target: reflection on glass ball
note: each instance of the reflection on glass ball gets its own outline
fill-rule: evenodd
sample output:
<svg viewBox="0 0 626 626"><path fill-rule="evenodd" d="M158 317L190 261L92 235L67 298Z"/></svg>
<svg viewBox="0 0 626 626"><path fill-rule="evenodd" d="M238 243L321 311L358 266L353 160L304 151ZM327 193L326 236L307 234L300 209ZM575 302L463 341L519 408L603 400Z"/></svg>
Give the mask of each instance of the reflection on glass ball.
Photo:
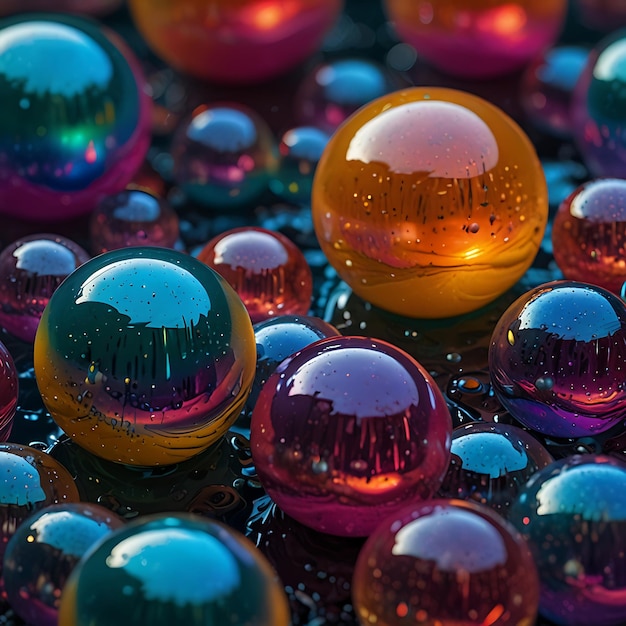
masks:
<svg viewBox="0 0 626 626"><path fill-rule="evenodd" d="M402 626L406 624L424 624L428 626L490 625L499 626L517 626L535 623L539 597L538 575L529 550L520 534L501 517L488 508L478 504L456 500L434 500L408 506L381 524L368 539L359 555L353 578L353 601L361 625L380 624L387 626Z"/></svg>
<svg viewBox="0 0 626 626"><path fill-rule="evenodd" d="M33 342L42 314L52 295L65 278L90 258L89 254L79 245L63 236L48 234L38 234L19 239L8 246L0 254L0 325L15 336L27 342Z"/></svg>
<svg viewBox="0 0 626 626"><path fill-rule="evenodd" d="M251 321L239 297L218 274L196 259L169 249L136 247L104 253L80 267L57 289L45 310L35 339L34 368L43 401L59 426L81 446L106 459L127 464L149 466L178 463L206 449L226 431L242 409L255 373L255 345Z"/></svg>
<svg viewBox="0 0 626 626"><path fill-rule="evenodd" d="M389 311L410 317L447 317L473 311L492 301L516 283L533 261L541 241L549 213L545 176L532 144L520 128L500 110L476 96L454 90L438 88L414 88L385 96L362 108L334 133L317 168L313 191L313 219L320 246L337 272L361 298Z"/></svg>
<svg viewBox="0 0 626 626"><path fill-rule="evenodd" d="M99 626L116 626L123 616L132 616L134 623L155 626L170 626L177 624L188 626L227 625L288 626L290 621L286 597L266 559L246 538L221 523L198 517L179 514L144 517L113 533L103 541L74 569L63 594L59 618L59 626L76 626L80 624L93 624Z"/></svg>
<svg viewBox="0 0 626 626"><path fill-rule="evenodd" d="M405 352L384 341L359 337L331 337L311 344L283 362L270 377L261 390L251 421L251 448L259 478L270 496L282 510L304 525L329 534L348 536L367 536L384 518L400 508L410 499L417 501L431 497L440 485L448 465L451 428L450 416L443 396L426 370Z"/></svg>
<svg viewBox="0 0 626 626"><path fill-rule="evenodd" d="M90 212L102 197L123 189L143 162L150 140L150 99L144 91L144 81L137 61L119 37L91 22L66 16L40 18L19 16L0 22L0 93L4 112L0 126L0 212L22 219L51 221L65 219Z"/></svg>
<svg viewBox="0 0 626 626"><path fill-rule="evenodd" d="M626 305L620 298L599 287L571 281L556 281L535 287L516 300L501 317L493 332L489 353L489 369L494 390L507 410L525 426L540 433L556 437L582 437L604 432L624 419L626 408L626 391L623 368L626 357Z"/></svg>
<svg viewBox="0 0 626 626"><path fill-rule="evenodd" d="M123 526L123 520L103 507L93 504L80 503L48 506L26 519L19 527L8 543L4 558L3 578L5 591L12 608L28 623L40 626L57 626L62 591L70 574L82 556L94 545L113 530Z"/></svg>
<svg viewBox="0 0 626 626"><path fill-rule="evenodd" d="M18 375L13 358L4 344L0 341L0 443L9 439L17 407L19 388Z"/></svg>

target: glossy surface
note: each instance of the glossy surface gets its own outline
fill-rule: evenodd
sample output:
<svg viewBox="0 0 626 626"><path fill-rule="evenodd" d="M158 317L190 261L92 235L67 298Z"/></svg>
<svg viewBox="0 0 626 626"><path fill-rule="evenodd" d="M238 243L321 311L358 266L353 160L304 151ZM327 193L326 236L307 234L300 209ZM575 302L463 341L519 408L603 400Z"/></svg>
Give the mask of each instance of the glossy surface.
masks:
<svg viewBox="0 0 626 626"><path fill-rule="evenodd" d="M0 443L9 439L13 423L13 419L17 408L19 389L18 373L13 359L10 353L4 344L0 341Z"/></svg>
<svg viewBox="0 0 626 626"><path fill-rule="evenodd" d="M431 497L442 482L449 459L451 420L443 397L425 369L406 353L384 341L359 337L330 337L308 346L280 365L261 390L251 420L251 449L259 478L268 493L281 509L303 524L325 533L349 536L367 536L387 516L401 508L409 498L416 501Z"/></svg>
<svg viewBox="0 0 626 626"><path fill-rule="evenodd" d="M144 90L144 81L136 59L117 36L92 22L66 16L40 18L19 16L0 22L0 93L5 113L0 122L0 212L23 219L51 221L65 219L90 212L102 196L122 190L142 163L150 141L150 101Z"/></svg>
<svg viewBox="0 0 626 626"><path fill-rule="evenodd" d="M116 462L148 466L176 463L203 451L225 433L242 408L254 376L255 346L252 325L240 299L218 274L192 257L164 248L131 248L102 254L82 266L57 289L43 315L35 341L34 368L43 401L59 426L75 441L93 453Z"/></svg>
<svg viewBox="0 0 626 626"><path fill-rule="evenodd" d="M385 6L400 39L412 45L421 56L438 69L455 76L483 79L497 77L519 70L546 48L553 44L559 35L565 19L568 0L385 0Z"/></svg>
<svg viewBox="0 0 626 626"><path fill-rule="evenodd" d="M521 129L499 109L479 98L460 91L438 88L413 88L378 99L361 109L333 135L317 168L313 193L313 219L320 246L335 269L360 297L381 308L410 317L438 318L462 314L486 305L513 285L530 266L539 247L547 219L547 189L541 165L530 142Z"/></svg>
<svg viewBox="0 0 626 626"><path fill-rule="evenodd" d="M15 336L26 342L33 342L43 311L55 290L68 275L90 258L89 254L80 246L66 237L52 234L38 234L19 239L0 251L0 325Z"/></svg>
<svg viewBox="0 0 626 626"><path fill-rule="evenodd" d="M5 592L12 607L27 623L43 626L57 626L62 591L70 574L80 559L89 549L113 530L123 526L123 520L103 507L93 504L80 503L48 506L31 516L21 524L7 545L4 560L3 579Z"/></svg>
<svg viewBox="0 0 626 626"><path fill-rule="evenodd" d="M486 507L458 500L436 500L409 506L387 520L369 537L359 556L353 577L353 600L361 625L399 626L417 624L428 626L520 625L533 624L537 613L539 588L537 572L530 553L521 535L501 517Z"/></svg>
<svg viewBox="0 0 626 626"><path fill-rule="evenodd" d="M521 492L509 515L509 519L527 539L540 575L541 585L540 613L556 623L572 626L616 626L626 621L626 508L623 497L626 486L626 465L622 462L602 455L584 455L560 460L535 474Z"/></svg>
<svg viewBox="0 0 626 626"><path fill-rule="evenodd" d="M557 437L583 437L603 432L622 420L626 409L626 389L624 385L623 363L626 358L626 305L620 298L601 288L571 281L556 281L535 287L516 300L501 317L494 330L489 351L489 366L493 388L504 406L524 425L540 433Z"/></svg>
<svg viewBox="0 0 626 626"><path fill-rule="evenodd" d="M59 626L112 626L120 624L120 615L132 615L137 623L158 626L181 624L189 626L222 626L229 624L240 626L289 626L289 613L284 592L277 582L273 571L265 559L247 539L220 523L199 517L163 515L141 519L114 533L106 539L74 570L62 599Z"/></svg>

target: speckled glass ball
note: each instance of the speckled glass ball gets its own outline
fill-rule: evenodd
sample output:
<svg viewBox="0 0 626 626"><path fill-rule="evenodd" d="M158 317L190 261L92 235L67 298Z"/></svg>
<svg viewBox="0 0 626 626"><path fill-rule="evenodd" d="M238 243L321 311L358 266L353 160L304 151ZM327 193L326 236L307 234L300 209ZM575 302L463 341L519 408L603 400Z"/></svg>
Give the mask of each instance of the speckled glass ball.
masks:
<svg viewBox="0 0 626 626"><path fill-rule="evenodd" d="M19 383L18 374L12 356L4 344L0 341L0 443L9 439L17 407L19 388Z"/></svg>
<svg viewBox="0 0 626 626"><path fill-rule="evenodd" d="M135 623L156 626L170 626L177 624L188 626L226 625L249 626L289 626L289 611L285 594L268 562L252 543L235 531L216 521L185 515L162 515L142 518L113 533L79 563L71 575L62 598L58 626L118 626L121 616L132 616Z"/></svg>
<svg viewBox="0 0 626 626"><path fill-rule="evenodd" d="M194 111L190 119L182 123L173 140L171 150L174 163L174 176L178 184L193 201L208 207L223 210L230 208L249 207L266 191L270 175L276 170L277 162L275 139L265 120L245 106L233 103L227 103L200 107Z"/></svg>
<svg viewBox="0 0 626 626"><path fill-rule="evenodd" d="M4 557L3 580L7 598L12 608L28 623L40 626L57 626L62 591L70 574L82 556L94 545L112 531L123 526L123 520L112 512L97 504L79 503L52 505L44 508L31 516L22 523L8 543Z"/></svg>
<svg viewBox="0 0 626 626"><path fill-rule="evenodd" d="M379 307L408 317L435 318L452 316L475 310L497 298L515 283L532 263L541 241L549 213L545 176L532 144L520 128L499 109L478 97L459 91L440 88L413 88L381 98L362 108L334 133L316 170L313 193L313 219L319 243L331 264L357 295Z"/></svg>
<svg viewBox="0 0 626 626"><path fill-rule="evenodd" d="M0 212L22 219L51 221L70 218L91 211L101 197L124 189L142 163L150 141L150 99L144 91L144 82L137 60L116 35L92 22L66 16L27 17L23 15L0 22L0 93L4 114L0 123Z"/></svg>
<svg viewBox="0 0 626 626"><path fill-rule="evenodd" d="M515 426L499 423L482 423L478 422L460 426L454 429L452 436L450 465L438 494L443 497L472 501L489 506L499 513L504 515L520 490L534 473L553 462L553 458L542 444L527 432Z"/></svg>
<svg viewBox="0 0 626 626"><path fill-rule="evenodd" d="M158 198L149 193L139 190L127 190L118 194L105 198L91 215L89 229L91 248L96 255L111 250L134 246L156 246L174 248L179 238L179 218L166 200Z"/></svg>
<svg viewBox="0 0 626 626"><path fill-rule="evenodd" d="M430 626L517 626L534 624L539 600L538 575L529 550L524 540L514 527L486 506L457 500L435 500L407 507L381 524L368 539L359 555L353 578L353 602L361 625L401 626L411 624Z"/></svg>
<svg viewBox="0 0 626 626"><path fill-rule="evenodd" d="M435 0L385 0L386 9L400 39L413 46L419 54L436 68L452 75L468 78L486 79L504 75L520 69L557 40L564 23L568 0Z"/></svg>
<svg viewBox="0 0 626 626"><path fill-rule="evenodd" d="M299 64L316 51L326 33L334 23L343 6L342 0L130 0L129 4L137 27L154 51L176 69L204 79L228 83L257 83L280 75Z"/></svg>
<svg viewBox="0 0 626 626"><path fill-rule="evenodd" d="M538 286L518 298L505 312L494 329L489 350L489 367L493 389L503 404L517 420L534 431L556 437L584 437L603 432L623 420L626 410L626 389L624 385L624 364L626 360L626 304L617 296L599 287L571 281L556 281Z"/></svg>
<svg viewBox="0 0 626 626"><path fill-rule="evenodd" d="M255 374L255 344L251 321L239 297L218 274L194 258L166 248L135 248L106 252L80 267L57 289L45 310L35 339L34 366L41 397L58 425L81 446L105 459L132 465L152 466L179 462L203 451L224 434L242 409Z"/></svg>
<svg viewBox="0 0 626 626"><path fill-rule="evenodd" d="M508 518L526 538L538 569L541 585L540 613L557 624L572 626L617 626L626 623L626 506L623 496L626 485L626 466L621 460L599 455L583 455L559 460L534 475L523 489L509 512Z"/></svg>
<svg viewBox="0 0 626 626"><path fill-rule="evenodd" d="M431 497L440 485L448 465L451 428L450 416L443 396L426 370L405 352L384 341L360 337L331 337L312 344L281 363L262 388L251 419L251 449L259 478L270 496L283 511L305 525L325 533L346 536L367 536L387 516L402 508L409 499L416 501Z"/></svg>
<svg viewBox="0 0 626 626"><path fill-rule="evenodd" d="M82 247L66 237L52 234L38 234L22 238L7 246L0 254L0 325L13 335L27 342L33 342L42 314L52 295L64 279L82 264L89 260L90 256Z"/></svg>
<svg viewBox="0 0 626 626"><path fill-rule="evenodd" d="M220 274L231 286L243 301L253 323L283 314L306 315L310 308L313 282L311 270L301 250L288 238L280 233L257 227L241 227L224 232L207 243L198 255L198 259Z"/></svg>

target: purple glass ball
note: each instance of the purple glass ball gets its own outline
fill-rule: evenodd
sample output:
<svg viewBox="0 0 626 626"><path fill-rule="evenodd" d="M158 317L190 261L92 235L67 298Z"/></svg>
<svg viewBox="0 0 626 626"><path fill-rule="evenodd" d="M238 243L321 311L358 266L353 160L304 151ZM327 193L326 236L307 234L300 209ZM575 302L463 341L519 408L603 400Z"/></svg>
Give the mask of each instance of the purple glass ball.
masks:
<svg viewBox="0 0 626 626"><path fill-rule="evenodd" d="M0 342L0 442L8 441L13 424L13 420L17 407L19 387L19 383L18 374L12 357L5 345Z"/></svg>

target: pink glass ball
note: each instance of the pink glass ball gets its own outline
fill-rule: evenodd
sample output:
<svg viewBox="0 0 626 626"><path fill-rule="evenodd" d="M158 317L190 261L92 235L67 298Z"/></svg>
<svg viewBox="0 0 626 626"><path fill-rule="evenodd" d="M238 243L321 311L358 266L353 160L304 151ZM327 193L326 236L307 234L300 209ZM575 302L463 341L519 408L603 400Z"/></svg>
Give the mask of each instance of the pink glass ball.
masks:
<svg viewBox="0 0 626 626"><path fill-rule="evenodd" d="M531 555L522 536L506 521L487 507L458 500L434 500L408 506L386 520L370 536L359 554L353 577L353 599L356 612L362 626L374 624L397 626L416 624L427 626L518 626L535 624L539 599L538 574Z"/></svg>
<svg viewBox="0 0 626 626"><path fill-rule="evenodd" d="M90 258L89 254L80 246L66 237L52 234L38 234L19 239L5 248L0 254L0 325L13 335L27 342L33 342L43 312L54 292L67 276Z"/></svg>
<svg viewBox="0 0 626 626"><path fill-rule="evenodd" d="M262 388L251 418L251 450L259 478L270 496L282 510L304 525L328 534L347 536L367 536L387 516L402 508L408 500L417 501L431 497L440 485L449 461L451 420L444 398L426 370L405 352L384 341L360 337L330 337L311 344L281 363Z"/></svg>
<svg viewBox="0 0 626 626"><path fill-rule="evenodd" d="M310 308L313 282L311 270L302 252L292 241L282 234L261 228L243 227L227 231L208 242L198 255L198 259L220 274L238 294L246 307L253 323L257 323L269 318L281 315L306 315Z"/></svg>
<svg viewBox="0 0 626 626"><path fill-rule="evenodd" d="M17 407L19 387L18 376L16 368L12 357L5 345L0 342L0 442L4 442L9 438L13 424L13 420Z"/></svg>

